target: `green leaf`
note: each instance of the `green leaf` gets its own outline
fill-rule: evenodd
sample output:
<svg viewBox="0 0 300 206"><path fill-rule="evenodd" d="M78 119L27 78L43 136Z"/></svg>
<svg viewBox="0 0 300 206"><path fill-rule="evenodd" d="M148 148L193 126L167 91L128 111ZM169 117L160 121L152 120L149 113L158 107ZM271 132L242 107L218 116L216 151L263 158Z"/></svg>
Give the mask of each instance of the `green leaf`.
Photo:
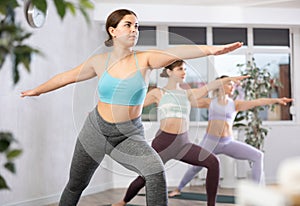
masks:
<svg viewBox="0 0 300 206"><path fill-rule="evenodd" d="M241 115L238 116L238 114L234 120L234 122L239 122L245 119L245 117Z"/></svg>
<svg viewBox="0 0 300 206"><path fill-rule="evenodd" d="M19 63L16 59L13 65L13 78L14 84L17 84L20 78L19 72L18 69L18 65Z"/></svg>
<svg viewBox="0 0 300 206"><path fill-rule="evenodd" d="M94 7L93 2L92 4L91 0L79 0L79 5L87 9L93 9Z"/></svg>
<svg viewBox="0 0 300 206"><path fill-rule="evenodd" d="M10 142L6 139L0 139L0 152L4 152L5 151L9 148L10 144Z"/></svg>
<svg viewBox="0 0 300 206"><path fill-rule="evenodd" d="M65 0L54 0L55 5L57 10L57 12L59 15L61 19L63 19L66 13L66 5L64 1Z"/></svg>
<svg viewBox="0 0 300 206"><path fill-rule="evenodd" d="M0 190L3 189L10 189L7 184L5 180L2 176L1 174L0 176Z"/></svg>
<svg viewBox="0 0 300 206"><path fill-rule="evenodd" d="M232 126L236 128L242 127L245 127L246 125L242 123L237 123Z"/></svg>
<svg viewBox="0 0 300 206"><path fill-rule="evenodd" d="M74 5L75 4L69 3L71 2L66 2L65 4L66 6L70 11L72 15L75 15L76 13L76 9Z"/></svg>
<svg viewBox="0 0 300 206"><path fill-rule="evenodd" d="M4 166L9 172L10 170L10 172L15 174L16 173L15 164L12 162L7 162Z"/></svg>
<svg viewBox="0 0 300 206"><path fill-rule="evenodd" d="M21 155L22 154L22 150L20 149L14 149L10 151L9 151L6 156L8 160L12 160Z"/></svg>
<svg viewBox="0 0 300 206"><path fill-rule="evenodd" d="M80 10L85 19L88 24L90 24L90 20L89 16L84 8L80 7Z"/></svg>
<svg viewBox="0 0 300 206"><path fill-rule="evenodd" d="M94 9L94 5L88 0L80 0L80 6L87 9Z"/></svg>

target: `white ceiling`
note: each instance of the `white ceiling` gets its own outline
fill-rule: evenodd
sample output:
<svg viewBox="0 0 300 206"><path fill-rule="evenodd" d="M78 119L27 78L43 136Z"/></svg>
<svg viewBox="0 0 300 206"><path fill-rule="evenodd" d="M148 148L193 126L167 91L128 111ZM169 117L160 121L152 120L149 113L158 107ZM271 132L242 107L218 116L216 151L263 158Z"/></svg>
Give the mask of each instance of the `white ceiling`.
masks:
<svg viewBox="0 0 300 206"><path fill-rule="evenodd" d="M300 0L126 0L126 3L131 4L178 4L188 5L207 6L228 6L249 7L258 7L279 8L300 8ZM122 0L94 0L95 2L100 3L124 3L124 1Z"/></svg>

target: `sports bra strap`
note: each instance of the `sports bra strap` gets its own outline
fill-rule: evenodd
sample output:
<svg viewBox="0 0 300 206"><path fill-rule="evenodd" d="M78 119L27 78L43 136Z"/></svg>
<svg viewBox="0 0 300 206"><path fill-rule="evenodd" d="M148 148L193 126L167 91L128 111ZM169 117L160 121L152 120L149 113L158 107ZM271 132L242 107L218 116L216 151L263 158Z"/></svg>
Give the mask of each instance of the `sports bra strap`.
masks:
<svg viewBox="0 0 300 206"><path fill-rule="evenodd" d="M133 51L136 65L137 70L141 70L139 69L138 60L136 55L136 51Z"/></svg>
<svg viewBox="0 0 300 206"><path fill-rule="evenodd" d="M108 54L105 66L105 70L109 69L108 68L109 61L111 56L111 53L108 53Z"/></svg>

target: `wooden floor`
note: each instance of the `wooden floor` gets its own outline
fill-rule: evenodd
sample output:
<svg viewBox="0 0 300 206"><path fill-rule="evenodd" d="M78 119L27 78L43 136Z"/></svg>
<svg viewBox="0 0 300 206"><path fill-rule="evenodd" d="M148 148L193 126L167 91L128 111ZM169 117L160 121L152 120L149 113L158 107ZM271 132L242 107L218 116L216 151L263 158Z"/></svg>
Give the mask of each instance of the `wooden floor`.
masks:
<svg viewBox="0 0 300 206"><path fill-rule="evenodd" d="M115 203L120 200L121 200L125 193L126 189L126 188L122 189L111 189L106 191L91 195L85 196L81 198L79 203L78 206L98 206ZM206 206L206 202L185 200L174 199L170 198L172 199L169 199L169 206ZM184 192L194 192L205 193L205 187L201 186L193 186L189 187L185 187L183 191ZM141 205L146 205L145 198L144 196L136 196L130 203L130 204ZM218 193L218 194L229 195L234 195L234 191L231 189L227 189L219 188ZM233 206L236 204L234 204L217 203L216 206ZM50 206L56 206L59 204L50 204L52 205L47 205ZM170 191L174 188L169 188ZM139 192L143 194L144 191Z"/></svg>

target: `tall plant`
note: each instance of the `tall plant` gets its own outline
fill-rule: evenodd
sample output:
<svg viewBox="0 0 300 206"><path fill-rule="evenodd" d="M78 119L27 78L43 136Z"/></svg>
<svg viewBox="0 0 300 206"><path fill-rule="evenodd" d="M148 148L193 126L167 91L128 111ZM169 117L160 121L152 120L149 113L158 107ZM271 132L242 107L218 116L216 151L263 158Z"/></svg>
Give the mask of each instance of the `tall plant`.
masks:
<svg viewBox="0 0 300 206"><path fill-rule="evenodd" d="M260 98L267 98L271 97L271 93L275 85L279 86L279 82L274 80L271 75L267 68L258 68L253 58L252 61L248 61L246 65L244 64L238 64L237 66L240 70L241 75L249 75L250 77L243 80L242 85L241 85L245 100L254 100ZM246 111L239 113L239 121L244 120L246 121L245 126L245 135L246 137L245 142L257 148L258 149L263 150L264 140L268 133L269 129L263 126L261 117L259 115L260 111L267 109L272 109L274 108L273 104L272 106L266 105L268 106L261 106L255 107Z"/></svg>
<svg viewBox="0 0 300 206"><path fill-rule="evenodd" d="M24 4L19 4L18 0L0 0L0 69L2 69L4 62L8 59L10 59L12 63L12 77L14 85L17 84L20 79L19 68L22 64L29 73L30 71L31 56L34 54L41 54L42 52L25 43L25 40L31 37L32 33L25 30L21 25L21 23L16 21L16 15L15 10ZM16 173L16 168L14 162L15 158L19 157L23 150L14 147L14 145L17 141L11 132L0 132L0 189L10 189L4 177L2 170L3 168L12 173ZM94 8L90 0L78 0L76 4L65 0L54 0L58 15L63 20L68 11L74 15L76 14L76 10L80 11L88 23L91 22L87 11ZM31 1L37 8L46 13L47 7L47 0L21 0L24 1Z"/></svg>

